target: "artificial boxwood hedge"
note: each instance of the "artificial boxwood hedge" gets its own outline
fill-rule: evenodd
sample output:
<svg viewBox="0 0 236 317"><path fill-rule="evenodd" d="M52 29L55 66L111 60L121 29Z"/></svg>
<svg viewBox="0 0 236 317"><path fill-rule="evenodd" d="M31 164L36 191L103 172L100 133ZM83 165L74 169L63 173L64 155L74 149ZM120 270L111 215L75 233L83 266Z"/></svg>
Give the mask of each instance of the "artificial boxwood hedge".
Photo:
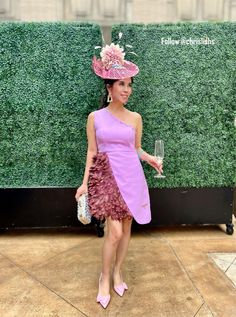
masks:
<svg viewBox="0 0 236 317"><path fill-rule="evenodd" d="M235 182L235 135L234 120L236 113L236 23L189 23L165 24L129 24L113 25L112 36L114 42L118 42L122 45L131 44L133 48L126 47L125 51L134 51L137 55L126 54L125 58L135 61L139 66L141 72L135 77L133 95L129 102L129 109L139 112L143 118L143 135L142 146L148 153L153 153L155 139L163 139L165 146L164 173L167 177L161 180L153 177L155 173L148 165L144 165L145 173L150 187L211 187L234 186ZM124 33L119 42L118 36L119 32Z"/></svg>
<svg viewBox="0 0 236 317"><path fill-rule="evenodd" d="M155 171L144 162L145 173L150 187L203 187L232 186L235 181L235 133L233 125L235 113L235 56L236 31L234 23L181 23L177 24L143 25L118 25L113 27L113 39L118 39L118 32L123 31L121 43L133 44L133 49L138 55L127 55L127 59L131 59L140 66L140 74L135 78L133 94L127 107L142 114L144 126L143 135L143 148L152 154L155 139L162 138L165 142L165 159L164 172L167 178L160 180L154 178ZM97 25L86 23L7 23L0 24L1 57L0 76L0 187L76 187L82 182L85 164L87 144L85 127L88 113L99 108L100 95L103 89L103 82L91 71L91 59L95 52L93 47L102 43L100 29ZM200 39L206 37L217 40L215 45L160 44L161 38L184 39Z"/></svg>
<svg viewBox="0 0 236 317"><path fill-rule="evenodd" d="M101 45L101 31L98 25L75 23L6 23L0 24L0 117L0 187L65 187L76 186L82 181L86 152L86 119L88 114L99 101L98 91L101 87L101 82L93 73L91 67L91 59L95 52L94 45Z"/></svg>

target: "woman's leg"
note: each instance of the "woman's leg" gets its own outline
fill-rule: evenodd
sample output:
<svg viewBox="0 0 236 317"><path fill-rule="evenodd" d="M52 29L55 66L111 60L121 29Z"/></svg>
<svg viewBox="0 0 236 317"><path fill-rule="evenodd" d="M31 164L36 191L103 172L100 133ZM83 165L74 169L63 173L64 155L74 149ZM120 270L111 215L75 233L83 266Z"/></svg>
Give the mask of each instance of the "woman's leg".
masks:
<svg viewBox="0 0 236 317"><path fill-rule="evenodd" d="M107 231L105 237L102 254L102 278L100 282L99 293L101 295L105 296L109 294L110 278L110 272L111 264L113 260L116 250L123 233L122 228L123 225L121 221L116 220L112 220L110 216L107 219Z"/></svg>
<svg viewBox="0 0 236 317"><path fill-rule="evenodd" d="M131 231L132 219L130 220L127 218L126 218L122 220L123 225L122 228L123 233L122 237L119 242L116 252L116 258L114 268L113 277L114 281L114 285L120 285L123 281L120 273L122 264L124 260L127 253L129 243L130 239Z"/></svg>

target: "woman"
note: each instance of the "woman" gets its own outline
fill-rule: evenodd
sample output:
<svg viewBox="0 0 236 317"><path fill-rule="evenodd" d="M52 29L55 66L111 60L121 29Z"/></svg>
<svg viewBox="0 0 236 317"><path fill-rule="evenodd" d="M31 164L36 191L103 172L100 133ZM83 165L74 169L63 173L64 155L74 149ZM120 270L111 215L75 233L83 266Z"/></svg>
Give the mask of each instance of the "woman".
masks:
<svg viewBox="0 0 236 317"><path fill-rule="evenodd" d="M99 286L97 302L106 308L110 300L110 271L114 255L115 259L112 274L114 291L121 297L128 288L122 277L121 270L127 251L130 239L131 226L133 217L140 224L150 223L151 219L150 202L147 184L140 159L145 161L161 173L163 166L158 164L156 158L141 149L142 125L142 118L140 114L127 110L125 106L132 92L132 86L133 78L139 71L138 67L133 63L124 60L124 55L122 47L112 44L103 48L100 54L102 58L98 60L94 56L93 63L93 69L96 74L105 80L107 101L102 108L89 114L87 122L87 130L88 146L86 166L82 185L77 190L75 197L77 200L81 194L88 192L90 214L98 219L107 219L107 231L103 247L102 258L102 272L99 279Z"/></svg>

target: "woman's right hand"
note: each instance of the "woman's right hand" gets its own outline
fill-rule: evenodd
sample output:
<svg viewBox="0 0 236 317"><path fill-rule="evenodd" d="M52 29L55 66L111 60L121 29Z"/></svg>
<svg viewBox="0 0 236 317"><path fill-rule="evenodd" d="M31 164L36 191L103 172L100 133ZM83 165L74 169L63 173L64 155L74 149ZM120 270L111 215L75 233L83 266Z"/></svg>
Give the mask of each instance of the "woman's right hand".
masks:
<svg viewBox="0 0 236 317"><path fill-rule="evenodd" d="M77 190L75 197L75 198L78 202L79 197L83 194L88 192L88 186L84 184L82 184Z"/></svg>

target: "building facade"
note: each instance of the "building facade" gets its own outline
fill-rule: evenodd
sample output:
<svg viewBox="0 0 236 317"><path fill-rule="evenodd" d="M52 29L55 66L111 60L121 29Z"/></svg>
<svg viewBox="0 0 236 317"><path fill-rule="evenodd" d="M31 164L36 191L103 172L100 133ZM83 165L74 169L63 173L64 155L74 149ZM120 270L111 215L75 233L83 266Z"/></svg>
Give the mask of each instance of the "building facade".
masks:
<svg viewBox="0 0 236 317"><path fill-rule="evenodd" d="M98 23L102 26L104 33L104 37L108 40L111 25L115 23L151 23L166 22L189 21L236 21L236 0L0 0L0 20L25 21L90 21Z"/></svg>

